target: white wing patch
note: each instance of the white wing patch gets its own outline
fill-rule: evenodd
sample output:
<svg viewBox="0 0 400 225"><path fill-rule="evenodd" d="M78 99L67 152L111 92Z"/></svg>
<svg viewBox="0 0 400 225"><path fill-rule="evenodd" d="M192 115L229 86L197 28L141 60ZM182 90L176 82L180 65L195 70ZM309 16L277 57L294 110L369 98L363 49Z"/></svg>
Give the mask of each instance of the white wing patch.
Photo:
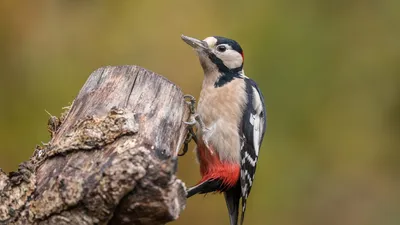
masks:
<svg viewBox="0 0 400 225"><path fill-rule="evenodd" d="M263 121L261 117L262 111L263 109L261 99L259 94L256 88L253 87L253 97L252 101L256 113L251 115L250 120L250 122L253 126L253 144L255 151L257 157L259 153L259 152L261 136L262 136Z"/></svg>

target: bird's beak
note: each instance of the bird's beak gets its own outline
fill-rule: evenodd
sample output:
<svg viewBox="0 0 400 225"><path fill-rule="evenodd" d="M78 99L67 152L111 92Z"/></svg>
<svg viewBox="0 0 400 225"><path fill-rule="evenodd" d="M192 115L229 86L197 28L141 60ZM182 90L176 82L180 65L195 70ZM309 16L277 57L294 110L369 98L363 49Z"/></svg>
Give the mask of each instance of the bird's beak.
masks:
<svg viewBox="0 0 400 225"><path fill-rule="evenodd" d="M195 49L195 50L206 51L209 49L207 42L190 37L183 35L181 35L182 40L189 45Z"/></svg>

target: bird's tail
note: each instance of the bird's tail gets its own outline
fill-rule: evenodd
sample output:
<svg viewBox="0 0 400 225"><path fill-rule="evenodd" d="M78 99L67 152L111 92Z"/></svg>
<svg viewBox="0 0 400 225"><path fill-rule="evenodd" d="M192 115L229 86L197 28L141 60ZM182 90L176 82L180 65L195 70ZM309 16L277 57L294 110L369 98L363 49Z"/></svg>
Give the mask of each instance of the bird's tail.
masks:
<svg viewBox="0 0 400 225"><path fill-rule="evenodd" d="M240 225L242 225L244 221L244 219L246 208L246 203L247 199L243 198L242 199L242 207L241 220Z"/></svg>
<svg viewBox="0 0 400 225"><path fill-rule="evenodd" d="M224 191L224 195L225 199L229 214L230 221L230 225L238 225L239 203L241 195L240 189L240 185L237 185L225 192Z"/></svg>

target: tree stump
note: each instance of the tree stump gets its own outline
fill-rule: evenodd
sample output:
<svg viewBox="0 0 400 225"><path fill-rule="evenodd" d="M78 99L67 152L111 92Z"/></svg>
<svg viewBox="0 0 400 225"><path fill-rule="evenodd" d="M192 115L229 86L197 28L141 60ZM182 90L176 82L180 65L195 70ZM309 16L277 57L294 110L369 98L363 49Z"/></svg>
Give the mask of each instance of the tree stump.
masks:
<svg viewBox="0 0 400 225"><path fill-rule="evenodd" d="M59 118L52 116L49 121L49 130L52 135L51 141L43 146L38 146L30 160L19 165L18 171L6 175L0 168L0 224L144 224L164 224L178 218L186 203L186 193L184 185L175 175L177 167L177 155L186 135L186 126L182 121L188 120L189 112L180 89L165 78L137 66L103 67L92 73L68 110Z"/></svg>

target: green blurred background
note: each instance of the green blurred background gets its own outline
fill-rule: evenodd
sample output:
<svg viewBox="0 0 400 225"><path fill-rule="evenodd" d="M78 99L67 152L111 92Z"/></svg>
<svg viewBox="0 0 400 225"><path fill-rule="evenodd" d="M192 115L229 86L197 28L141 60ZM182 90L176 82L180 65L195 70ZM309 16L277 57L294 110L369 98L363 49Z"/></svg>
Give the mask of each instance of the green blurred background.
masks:
<svg viewBox="0 0 400 225"><path fill-rule="evenodd" d="M226 36L239 41L245 51L245 73L258 82L267 102L268 128L262 150L254 188L248 204L245 224L262 225L396 225L400 223L400 1L316 0L218 1L214 0L192 1L177 0L163 1L40 0L32 1L10 1L0 1L0 167L7 171L15 170L19 163L29 158L36 144L49 140L46 125L48 116L45 110L57 115L72 101L91 72L104 65L137 64L165 76L180 86L184 92L198 96L202 79L202 72L195 54L180 39L181 34L202 38L214 35ZM229 224L223 196L211 194L205 197L197 196L190 199L180 219L172 224ZM198 167L194 162L194 154L189 154L179 160L179 175L189 186L199 180Z"/></svg>

